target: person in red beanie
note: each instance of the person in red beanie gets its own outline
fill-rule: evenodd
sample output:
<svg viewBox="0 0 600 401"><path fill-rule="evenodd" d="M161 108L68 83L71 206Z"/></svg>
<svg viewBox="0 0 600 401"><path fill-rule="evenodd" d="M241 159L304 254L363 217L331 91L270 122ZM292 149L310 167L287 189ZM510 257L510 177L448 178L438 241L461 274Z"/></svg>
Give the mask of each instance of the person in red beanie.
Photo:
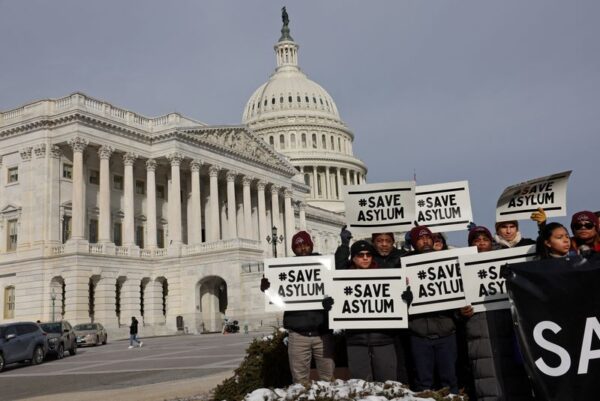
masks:
<svg viewBox="0 0 600 401"><path fill-rule="evenodd" d="M475 226L469 230L468 237L468 246L477 246L478 253L491 251L498 247L494 243L493 237L491 233L486 227L482 226Z"/></svg>
<svg viewBox="0 0 600 401"><path fill-rule="evenodd" d="M314 358L320 380L332 381L335 365L333 357L334 343L332 332L329 328L327 311L322 310L292 311L284 311L283 326L288 332L288 353L290 369L294 383L309 383L311 359ZM313 252L313 242L309 233L305 231L299 231L292 237L291 246L294 253L297 257L319 255ZM262 292L266 291L270 286L269 280L263 277L260 288Z"/></svg>
<svg viewBox="0 0 600 401"><path fill-rule="evenodd" d="M571 221L571 229L573 234L572 245L574 249L580 251L583 246L587 246L591 250L597 253L600 252L600 240L599 219L592 211L581 211L574 214Z"/></svg>

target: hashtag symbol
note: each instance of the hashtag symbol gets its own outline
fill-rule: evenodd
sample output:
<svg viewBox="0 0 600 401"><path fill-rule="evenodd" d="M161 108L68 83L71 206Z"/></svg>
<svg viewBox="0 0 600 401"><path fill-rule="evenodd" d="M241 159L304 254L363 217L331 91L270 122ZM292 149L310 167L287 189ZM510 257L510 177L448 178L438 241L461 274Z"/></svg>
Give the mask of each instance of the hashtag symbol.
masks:
<svg viewBox="0 0 600 401"><path fill-rule="evenodd" d="M353 292L352 288L349 286L348 286L344 288L344 293L348 296L350 296Z"/></svg>
<svg viewBox="0 0 600 401"><path fill-rule="evenodd" d="M360 204L358 205L362 207L366 206L367 202L366 199L360 199L358 203Z"/></svg>
<svg viewBox="0 0 600 401"><path fill-rule="evenodd" d="M487 273L486 270L482 269L478 271L478 275L480 279L485 279L487 277Z"/></svg>
<svg viewBox="0 0 600 401"><path fill-rule="evenodd" d="M287 278L287 274L284 272L283 272L279 274L279 277L280 281L286 281Z"/></svg>
<svg viewBox="0 0 600 401"><path fill-rule="evenodd" d="M418 278L422 280L424 280L425 279L427 275L425 271L423 270L422 270L418 272Z"/></svg>
<svg viewBox="0 0 600 401"><path fill-rule="evenodd" d="M425 205L425 201L423 200L419 200L417 203L419 207L424 207Z"/></svg>

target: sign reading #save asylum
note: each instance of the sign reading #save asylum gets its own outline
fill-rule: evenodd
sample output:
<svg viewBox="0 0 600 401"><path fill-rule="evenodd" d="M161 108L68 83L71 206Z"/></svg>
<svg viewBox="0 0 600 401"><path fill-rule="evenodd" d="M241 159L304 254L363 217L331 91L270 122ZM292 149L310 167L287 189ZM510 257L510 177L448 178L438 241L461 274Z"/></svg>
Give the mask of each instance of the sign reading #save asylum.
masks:
<svg viewBox="0 0 600 401"><path fill-rule="evenodd" d="M416 220L419 225L426 225L433 232L443 232L459 230L464 230L469 222L473 220L470 199L468 181L460 181L440 184L417 186L415 190L416 208Z"/></svg>
<svg viewBox="0 0 600 401"><path fill-rule="evenodd" d="M349 186L344 186L344 197L348 229L354 232L369 234L377 232L406 232L411 228L415 213L415 182L405 182L368 184Z"/></svg>
<svg viewBox="0 0 600 401"><path fill-rule="evenodd" d="M322 302L325 292L325 282L334 265L334 255L316 256L277 258L266 259L264 274L271 286L265 292L265 310L269 312L285 310L308 310L323 309Z"/></svg>
<svg viewBox="0 0 600 401"><path fill-rule="evenodd" d="M490 311L494 310L510 308L506 287L505 279L500 277L500 273L501 267L505 265L529 261L534 259L535 255L535 245L532 245L475 254L473 255L464 255L459 257L460 265L466 300L468 304L472 305L474 312Z"/></svg>
<svg viewBox="0 0 600 401"><path fill-rule="evenodd" d="M536 211L540 207L545 210L547 217L566 216L566 198L567 184L571 171L567 171L560 173L535 179L508 187L504 190L497 203L496 216L496 222L514 220L529 219L532 212Z"/></svg>
<svg viewBox="0 0 600 401"><path fill-rule="evenodd" d="M421 254L401 258L402 269L407 278L413 294L413 299L409 311L411 315L463 307L467 305L465 297L458 258L459 256L477 253L477 247L467 247Z"/></svg>
<svg viewBox="0 0 600 401"><path fill-rule="evenodd" d="M400 269L352 269L350 270L336 270L331 273L331 278L326 284L326 293L335 300L329 315L329 327L333 329L367 329L408 328L407 304L400 298L405 289L404 278L400 273Z"/></svg>

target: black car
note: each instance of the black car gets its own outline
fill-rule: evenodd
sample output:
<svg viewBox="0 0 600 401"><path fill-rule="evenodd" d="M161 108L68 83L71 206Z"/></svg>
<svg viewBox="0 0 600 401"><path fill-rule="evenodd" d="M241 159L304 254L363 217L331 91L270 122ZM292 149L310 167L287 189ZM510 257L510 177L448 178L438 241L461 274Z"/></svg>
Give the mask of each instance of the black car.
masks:
<svg viewBox="0 0 600 401"><path fill-rule="evenodd" d="M45 333L47 333L48 345L48 353L53 354L59 359L63 359L65 350L68 350L70 355L75 355L77 352L77 341L76 334L69 322L62 320L64 321L40 323L40 326Z"/></svg>
<svg viewBox="0 0 600 401"><path fill-rule="evenodd" d="M18 362L29 361L33 365L41 363L46 355L47 349L46 335L37 324L32 322L5 323L0 325L0 372L4 369L5 365Z"/></svg>

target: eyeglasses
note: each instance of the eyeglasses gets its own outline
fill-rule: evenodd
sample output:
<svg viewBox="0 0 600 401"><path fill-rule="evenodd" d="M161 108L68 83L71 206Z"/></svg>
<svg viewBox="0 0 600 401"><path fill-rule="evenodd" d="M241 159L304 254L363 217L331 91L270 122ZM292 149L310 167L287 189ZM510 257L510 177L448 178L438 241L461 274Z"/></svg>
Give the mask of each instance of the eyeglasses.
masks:
<svg viewBox="0 0 600 401"><path fill-rule="evenodd" d="M586 222L584 223L577 223L573 225L574 230L586 229L589 230L595 227L595 225L591 222Z"/></svg>
<svg viewBox="0 0 600 401"><path fill-rule="evenodd" d="M357 257L362 258L368 258L372 257L372 254L369 252L359 252L357 255Z"/></svg>

